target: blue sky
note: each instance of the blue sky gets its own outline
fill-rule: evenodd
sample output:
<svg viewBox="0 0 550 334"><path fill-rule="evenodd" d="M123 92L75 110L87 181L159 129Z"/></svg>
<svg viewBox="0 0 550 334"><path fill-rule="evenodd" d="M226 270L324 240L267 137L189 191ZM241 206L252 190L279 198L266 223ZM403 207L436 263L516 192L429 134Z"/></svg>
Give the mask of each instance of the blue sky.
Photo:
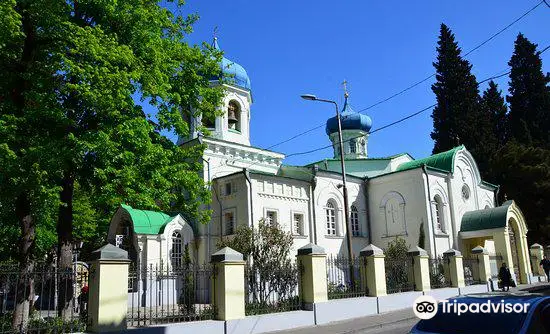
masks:
<svg viewBox="0 0 550 334"><path fill-rule="evenodd" d="M352 107L357 111L397 92L433 73L432 63L436 56L435 50L440 25L443 21L452 29L463 51L469 50L514 20L537 4L540 0L518 1L338 1L252 1L188 0L184 11L201 15L188 41L193 44L212 40L212 31L217 25L219 42L227 58L244 66L251 79L253 99L251 126L251 139L254 146L266 148L323 123L335 113L329 104L301 100L299 96L304 93L311 93L323 98L343 102L342 80L347 80ZM468 57L478 81L506 70L517 34L521 32L542 48L550 44L550 8L542 4L530 14ZM429 135L432 129L431 110L400 124L374 134L369 139L369 157L378 157L407 152L417 159L431 154L433 143ZM433 104L436 99L430 88L434 78L399 96L366 112L372 119L374 129ZM323 126L308 134L272 149L287 154L309 150L330 144ZM326 149L315 153L285 159L286 164L303 164L332 156L332 149ZM550 72L550 51L543 55L544 69ZM508 76L495 80L506 93Z"/></svg>

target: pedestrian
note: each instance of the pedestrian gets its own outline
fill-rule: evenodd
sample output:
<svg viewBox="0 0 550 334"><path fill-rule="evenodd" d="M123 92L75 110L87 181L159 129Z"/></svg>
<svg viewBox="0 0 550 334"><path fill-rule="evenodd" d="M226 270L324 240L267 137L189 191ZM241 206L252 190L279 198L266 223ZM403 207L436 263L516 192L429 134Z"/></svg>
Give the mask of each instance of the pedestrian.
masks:
<svg viewBox="0 0 550 334"><path fill-rule="evenodd" d="M547 277L547 282L550 282L550 260L546 257L548 256L543 256L545 257L541 260L539 265L542 267Z"/></svg>
<svg viewBox="0 0 550 334"><path fill-rule="evenodd" d="M503 262L500 268L498 277L501 283L502 292L503 291L509 291L512 279L511 274L505 263Z"/></svg>
<svg viewBox="0 0 550 334"><path fill-rule="evenodd" d="M88 285L84 285L81 289L81 292L77 299L78 299L79 309L79 311L81 315L85 315L87 314L88 294L89 289Z"/></svg>

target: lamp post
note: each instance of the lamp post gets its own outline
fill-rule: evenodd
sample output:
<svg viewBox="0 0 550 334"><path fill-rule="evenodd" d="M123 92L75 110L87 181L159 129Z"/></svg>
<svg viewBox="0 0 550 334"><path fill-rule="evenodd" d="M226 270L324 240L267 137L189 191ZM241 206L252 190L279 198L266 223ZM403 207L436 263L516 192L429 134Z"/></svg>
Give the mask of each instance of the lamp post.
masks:
<svg viewBox="0 0 550 334"><path fill-rule="evenodd" d="M354 280L353 263L352 239L349 222L349 215L348 196L346 180L345 162L343 144L340 113L338 106L336 102L332 100L321 99L316 97L315 95L307 94L300 96L306 100L324 102L333 104L335 107L337 122L338 126L339 146L342 175L344 205L345 225L347 238L348 250L348 254L350 273L350 280L353 288L355 284Z"/></svg>

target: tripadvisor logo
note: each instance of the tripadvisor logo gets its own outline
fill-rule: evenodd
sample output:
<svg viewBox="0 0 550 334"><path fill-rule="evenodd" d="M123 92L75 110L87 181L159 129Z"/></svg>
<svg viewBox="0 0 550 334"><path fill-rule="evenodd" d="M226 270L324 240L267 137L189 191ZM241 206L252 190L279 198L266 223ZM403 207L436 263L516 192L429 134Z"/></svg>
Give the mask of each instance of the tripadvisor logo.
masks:
<svg viewBox="0 0 550 334"><path fill-rule="evenodd" d="M439 311L443 313L453 313L459 316L465 313L527 313L530 303L510 302L506 302L503 300L496 302L489 300L482 302L463 303L455 299L451 301L447 300L442 300L440 303ZM426 320L433 318L438 313L438 302L432 297L428 295L418 297L414 302L413 309L416 316L421 319Z"/></svg>
<svg viewBox="0 0 550 334"><path fill-rule="evenodd" d="M421 319L426 320L433 318L437 313L437 301L431 296L427 295L422 295L415 299L413 306L413 310L416 316Z"/></svg>

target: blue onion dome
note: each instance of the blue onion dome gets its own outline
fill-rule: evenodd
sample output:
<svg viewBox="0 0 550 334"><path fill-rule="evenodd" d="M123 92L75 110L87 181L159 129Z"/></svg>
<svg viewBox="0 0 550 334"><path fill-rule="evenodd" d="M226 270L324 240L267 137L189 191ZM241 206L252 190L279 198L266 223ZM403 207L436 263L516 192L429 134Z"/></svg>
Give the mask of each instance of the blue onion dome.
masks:
<svg viewBox="0 0 550 334"><path fill-rule="evenodd" d="M372 126L372 121L370 117L364 114L358 113L353 110L348 102L348 97L346 93L345 98L345 103L340 115L341 119L341 124L342 130L360 130L365 132L369 132ZM326 125L326 130L327 136L338 131L338 124L336 116L335 116L327 120Z"/></svg>
<svg viewBox="0 0 550 334"><path fill-rule="evenodd" d="M245 69L240 65L224 57L223 56L220 66L223 74L228 83L247 90L251 90L250 80ZM217 37L215 37L213 42L213 46L216 50L220 50L217 40ZM212 78L217 80L220 78Z"/></svg>

